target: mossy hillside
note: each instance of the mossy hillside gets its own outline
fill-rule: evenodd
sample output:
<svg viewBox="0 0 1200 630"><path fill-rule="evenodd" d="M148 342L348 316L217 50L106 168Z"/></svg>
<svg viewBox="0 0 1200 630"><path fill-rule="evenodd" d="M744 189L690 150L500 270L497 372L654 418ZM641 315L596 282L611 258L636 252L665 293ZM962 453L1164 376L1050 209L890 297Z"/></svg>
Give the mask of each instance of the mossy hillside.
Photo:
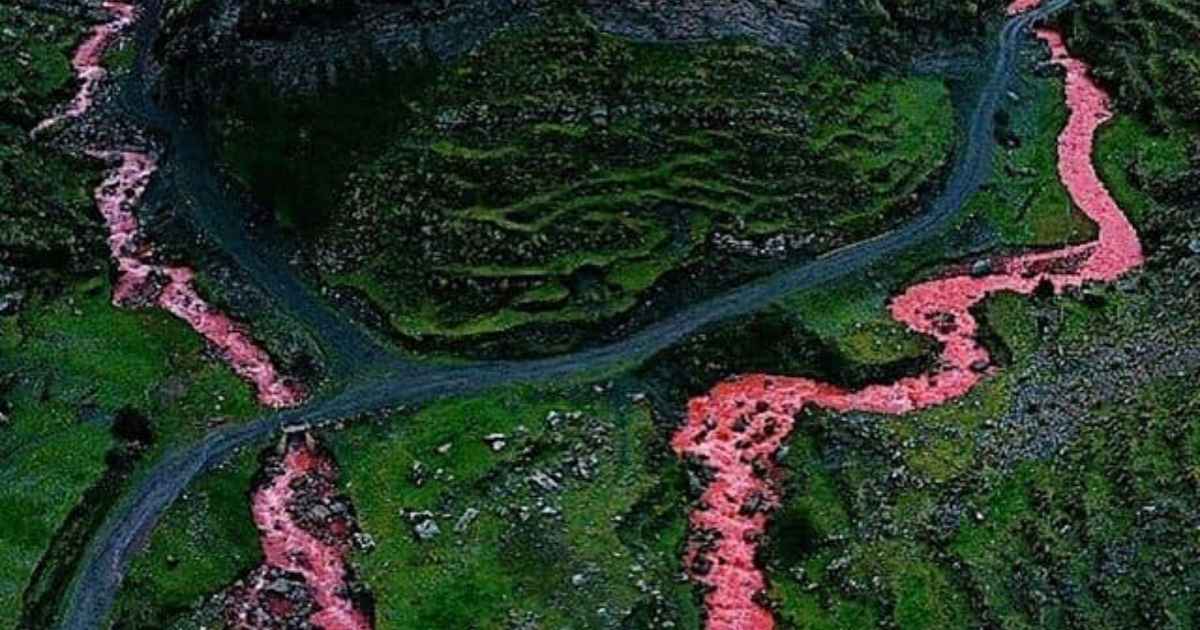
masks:
<svg viewBox="0 0 1200 630"><path fill-rule="evenodd" d="M679 627L692 627L699 623L690 587L675 580L685 534L686 500L682 470L652 426L647 408L588 390L560 389L507 388L481 397L437 402L409 417L375 427L361 426L337 437L333 443L343 465L343 488L352 497L362 527L375 539L375 549L358 554L355 562L375 597L377 627L386 629L441 627L505 628L513 623L534 622L545 627L588 628L671 620ZM429 541L414 534L415 519L433 518L441 533ZM503 434L505 443L498 451L484 437ZM540 473L552 477L554 487L535 481ZM472 508L478 515L457 524Z"/></svg>
<svg viewBox="0 0 1200 630"><path fill-rule="evenodd" d="M858 31L855 41L849 43L850 50L855 54L889 63L904 63L914 52L951 46L982 31L990 18L1000 17L1007 3L1002 0L986 0L979 2L950 1L931 3L914 0L852 0L841 5L842 17Z"/></svg>
<svg viewBox="0 0 1200 630"><path fill-rule="evenodd" d="M77 39L85 30L68 18L7 5L0 8L0 23L5 27L0 33L0 121L27 128L31 127L39 121L53 105L68 96L73 77L70 59Z"/></svg>
<svg viewBox="0 0 1200 630"><path fill-rule="evenodd" d="M1065 16L1069 46L1092 65L1095 74L1111 89L1121 110L1139 114L1162 130L1183 125L1194 131L1200 123L1200 4L1194 0L1133 0L1126 2L1111 0L1090 0Z"/></svg>
<svg viewBox="0 0 1200 630"><path fill-rule="evenodd" d="M109 304L109 286L100 279L73 287L52 301L40 301L17 317L0 318L0 375L9 422L0 427L5 503L17 511L0 534L5 611L13 620L24 614L39 617L53 610L79 551L66 516L83 523L102 516L126 479L137 477L147 464L172 447L199 438L213 422L228 422L257 412L248 388L205 352L203 344L185 325L164 313L118 310ZM94 504L76 506L81 496L103 477L114 487ZM43 565L35 586L28 586L40 561Z"/></svg>
<svg viewBox="0 0 1200 630"><path fill-rule="evenodd" d="M982 450L980 436L988 435L1006 413L1040 414L1039 405L1055 406L1049 399L1016 404L1014 392L1034 379L1051 379L1042 357L1146 335L1146 327L1187 302L1174 272L1161 270L1180 250L1155 237L1166 225L1183 228L1171 183L1182 181L1189 169L1186 146L1121 116L1101 133L1097 151L1098 169L1120 203L1150 235L1150 267L1119 286L1091 287L1081 294L1051 298L1002 294L990 297L976 313L987 332L988 345L1006 357L1003 370L960 401L922 413L848 425L821 413L804 419L789 446L785 500L769 534L765 555L774 599L787 628L850 628L879 619L903 627L1065 627L1192 626L1199 574L1187 568L1197 545L1188 525L1195 483L1192 447L1200 418L1200 401L1194 389L1195 370L1177 370L1128 392L1110 392L1107 404L1086 402L1095 392L1079 391L1088 410L1069 440L1044 458L1019 459L1010 467L996 463L996 443ZM1195 340L1195 326L1185 326L1154 342L1185 346ZM925 576L915 580L904 577L912 569Z"/></svg>
<svg viewBox="0 0 1200 630"><path fill-rule="evenodd" d="M990 469L973 436L1011 407L1011 374L1021 370L1033 352L1071 333L1067 325L1053 326L1050 339L1039 339L1047 307L1056 310L1073 302L1066 297L1038 306L1022 296L1002 295L985 304L984 319L1014 356L1014 364L959 402L927 412L885 421L879 429L831 427L822 416L806 418L788 447L785 504L773 520L764 557L770 573L773 594L786 628L849 628L880 619L903 628L966 628L985 623L1007 628L1096 626L1118 628L1149 618L1173 627L1189 627L1197 574L1176 562L1195 553L1195 540L1187 531L1189 497L1195 492L1191 449L1200 407L1187 374L1152 382L1122 404L1099 407L1078 434L1056 457L1019 464L1012 472ZM965 513L944 511L947 504L966 506ZM1128 317L1109 325L1131 325ZM1166 579L1171 589L1157 587Z"/></svg>
<svg viewBox="0 0 1200 630"><path fill-rule="evenodd" d="M1183 203L1195 198L1196 187L1193 157L1197 150L1196 139L1181 131L1169 132L1156 131L1133 117L1120 116L1099 131L1095 156L1098 172L1120 206L1127 212L1134 223L1140 226L1146 223L1152 214L1162 214L1165 205Z"/></svg>
<svg viewBox="0 0 1200 630"><path fill-rule="evenodd" d="M1189 499L1195 492L1194 457L1200 431L1197 424L1200 401L1182 381L1158 381L1139 394L1135 404L1101 410L1097 428L1058 462L1027 466L980 500L983 509L978 523L961 528L950 547L962 559L973 582L979 584L991 617L1007 627L1058 627L1071 622L1103 628L1128 627L1152 618L1159 627L1192 627L1195 599L1187 592L1200 576L1180 561L1197 553L1195 537L1184 531ZM1035 607L1029 596L1055 592L1057 584L1077 585L1075 597L1055 597Z"/></svg>
<svg viewBox="0 0 1200 630"><path fill-rule="evenodd" d="M58 16L5 5L0 12L0 102L0 302L6 302L9 308L18 307L31 293L62 286L72 275L94 273L104 256L102 233L91 203L90 190L98 181L97 171L81 161L58 154L29 138L29 131L56 106L69 99L74 82L70 62L71 52L84 31L81 24Z"/></svg>
<svg viewBox="0 0 1200 630"><path fill-rule="evenodd" d="M442 207L453 222L437 225L431 242L418 225L437 218L417 216L391 233L412 235L421 242L381 250L367 267L347 279L392 313L395 326L408 335L466 336L553 322L592 322L618 316L638 304L640 296L675 269L704 264L705 256L722 256L710 243L715 232L759 243L785 231L816 233L810 253L866 236L879 228L882 211L904 201L929 174L887 164L889 154L876 143L893 132L865 125L864 135L839 133L832 124L821 126L812 139L799 137L800 122L784 122L782 133L792 137L756 138L759 132L740 123L737 134L680 128L671 148L648 145L618 121L599 134L587 129L575 138L551 128L517 152L456 153L457 165L443 163L448 154L421 157L432 165L389 166L377 175L390 179L392 173L420 173L431 166L440 183L429 187L439 198L468 189L503 191L512 184L494 181L500 175L527 189L493 201L423 199L419 208ZM868 113L911 89L913 100L940 94L934 83L863 91L859 105ZM432 247L460 249L430 255L455 263L433 267L427 276L404 272L421 261L398 258ZM830 182L857 182L865 171L880 175L876 191L853 190L853 185L831 191ZM649 163L618 166L608 173L593 163L606 152L627 159L648 159ZM529 172L561 177L550 193ZM806 145L829 158L822 164L805 164ZM752 183L765 173L780 180L765 191ZM394 191L412 191L409 174L394 179ZM584 145L600 141L619 145L609 149ZM522 153L531 157L524 165L517 162ZM834 195L855 199L839 204Z"/></svg>
<svg viewBox="0 0 1200 630"><path fill-rule="evenodd" d="M537 29L507 32L461 61L430 73L425 89L413 90L377 114L407 119L391 132L382 151L370 146L358 151L362 164L332 190L342 204L330 214L326 194L292 195L315 202L301 207L273 194L237 157L279 134L314 138L325 124L360 125L353 116L322 116L319 123L294 119L274 127L243 123L231 115L222 128L230 161L250 187L293 217L336 217L319 235L328 282L360 290L392 317L394 328L407 335L456 338L530 326L594 322L626 313L668 274L718 256L742 260L711 275L741 277L770 266L733 250L761 247L772 235L800 235L792 253L811 253L868 236L916 207L913 195L944 166L954 140L953 116L946 87L934 79L872 77L851 62L816 62L795 52L766 49L741 41L673 46L637 44L597 33L583 18L566 14ZM312 181L299 172L338 172L324 166L326 151L292 171L276 164L277 183ZM745 245L713 245L718 232ZM337 99L321 99L322 112L338 111ZM235 102L231 112L252 110Z"/></svg>
<svg viewBox="0 0 1200 630"><path fill-rule="evenodd" d="M115 605L112 618L114 626L130 630L145 629L203 627L215 610L220 612L219 593L260 563L262 558L257 530L252 521L250 491L261 464L255 450L246 450L238 454L229 462L205 474L168 510L151 535L145 549L134 558Z"/></svg>
<svg viewBox="0 0 1200 630"><path fill-rule="evenodd" d="M685 480L650 423L648 409L591 390L512 388L478 396L434 403L424 410L326 436L342 468L342 487L354 503L361 526L375 541L374 549L357 552L354 566L375 597L378 628L448 627L472 623L499 628L516 618L536 618L559 627L605 627L616 620L673 619L687 628L698 623L691 588L674 580L685 531ZM169 510L142 553L136 558L118 601L114 622L127 628L194 627L211 621L219 606L212 597L258 563L259 551L248 511L250 479L258 465L249 451L203 479ZM554 474L570 456L582 458L585 466L561 480L562 492L548 493L529 480L535 470ZM417 540L409 512L431 511L441 528L440 537L428 542ZM481 512L461 533L453 527L469 507ZM503 433L507 444L497 452L483 437ZM600 459L589 459L584 444L596 448ZM544 514L545 506L554 506L559 515ZM654 591L641 588L639 579L655 586Z"/></svg>

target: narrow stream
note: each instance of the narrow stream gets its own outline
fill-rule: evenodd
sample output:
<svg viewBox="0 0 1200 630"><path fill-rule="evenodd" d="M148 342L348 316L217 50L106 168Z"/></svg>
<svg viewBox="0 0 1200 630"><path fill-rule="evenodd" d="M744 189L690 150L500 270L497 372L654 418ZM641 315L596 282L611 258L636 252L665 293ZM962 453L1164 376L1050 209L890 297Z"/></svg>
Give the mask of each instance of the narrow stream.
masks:
<svg viewBox="0 0 1200 630"><path fill-rule="evenodd" d="M936 405L966 393L993 370L986 352L975 340L976 324L968 310L990 293L1006 290L1029 294L1045 281L1059 291L1091 281L1110 280L1142 262L1137 236L1095 174L1090 161L1094 131L1109 115L1106 96L1088 79L1086 66L1068 56L1057 32L1042 30L1038 35L1051 45L1055 60L1067 68L1071 120L1060 141L1060 172L1077 204L1101 227L1098 241L1061 250L992 261L993 271L982 278L962 273L912 287L892 302L894 318L946 345L938 372L852 392L805 379L752 375L717 385L708 395L690 401L688 423L672 441L677 454L705 459L717 475L703 497L709 509L692 513L693 529L717 531L722 535L713 549L692 549L686 558L698 581L708 585L708 628L773 628L772 615L753 600L766 584L754 562L755 542L765 529L767 513L742 507L775 505L778 491L757 474L770 469L773 454L792 429L793 415L808 404L844 411L857 410L896 414ZM188 480L235 448L283 426L395 404L525 378L545 378L662 346L707 323L769 301L772 296L855 268L913 242L951 216L985 175L989 114L1011 69L1011 56L1025 19L1007 23L992 78L970 130L971 148L947 191L928 215L894 234L835 255L762 286L749 286L709 303L700 304L615 346L546 361L496 364L405 374L312 406L208 436L201 444L166 458L98 535L66 613L65 627L94 627L99 611L108 609L138 535L149 528ZM182 318L214 346L241 377L254 384L261 402L277 408L299 404L307 396L302 387L280 375L266 352L237 324L208 304L196 293L191 269L154 264L152 248L141 241L134 209L158 165L158 155L99 147L88 154L110 163L110 171L95 196L110 231L109 244L121 274L112 298L117 305L156 305ZM345 597L345 548L322 540L299 527L286 508L294 499L294 482L329 464L293 449L287 452L282 470L254 493L254 511L269 566L301 574L319 607L309 619L329 630L366 628L371 624ZM105 72L99 63L104 51L135 18L133 4L114 0L103 4L114 20L95 28L72 60L82 88L65 110L39 125L35 133L87 112ZM1038 8L1041 3L1021 0L1013 10ZM1044 9L1067 4L1053 0Z"/></svg>
<svg viewBox="0 0 1200 630"><path fill-rule="evenodd" d="M962 396L994 372L987 350L977 341L977 323L969 311L992 293L1007 291L1028 295L1045 283L1058 292L1090 282L1109 282L1143 263L1142 247L1134 229L1100 180L1091 161L1096 130L1111 117L1107 94L1090 78L1088 65L1070 56L1060 32L1040 27L1035 34L1048 45L1054 62L1066 70L1066 99L1071 116L1058 141L1058 172L1073 201L1098 227L1098 240L1078 246L1010 258L992 258L989 273L976 275L961 269L954 275L912 286L893 300L889 309L894 319L942 344L939 366L934 372L853 391L808 379L756 374L717 384L707 395L689 401L687 424L673 437L672 445L678 456L695 458L713 469L714 476L690 518L692 530L717 532L715 544L689 548L685 561L694 579L711 589L705 596L709 630L768 630L774 627L774 616L755 600L766 587L764 575L754 562L758 541L765 533L769 510L779 504L779 489L771 482L776 453L793 429L795 415L809 405L839 412L855 411L896 415L933 407ZM1010 6L1010 14L1036 8L1040 1L1019 0Z"/></svg>
<svg viewBox="0 0 1200 630"><path fill-rule="evenodd" d="M255 523L260 531L265 563L249 575L247 588L233 597L227 615L233 627L250 629L275 626L292 616L301 616L294 622L305 622L325 630L366 630L372 626L366 614L357 608L348 593L346 557L350 550L349 514L330 513L322 518L303 522L296 515L305 509L305 503L328 501L335 490L336 469L329 455L308 440L293 440L278 463L277 474L254 492L252 508ZM273 569L301 576L314 607L307 615L294 615L289 608L297 605L288 594L271 589L267 579Z"/></svg>
<svg viewBox="0 0 1200 630"><path fill-rule="evenodd" d="M113 297L114 304L120 306L158 306L183 320L215 347L234 372L254 386L260 403L277 408L294 406L304 401L306 392L302 385L280 374L266 351L256 344L245 329L205 301L197 292L193 283L194 273L191 269L153 263L154 250L143 240L134 211L158 165L155 155L137 151L90 148L86 154L109 164L108 174L94 193L96 202L109 230L108 244L120 273ZM107 74L101 63L105 51L135 19L136 10L132 4L108 0L102 7L114 17L112 21L95 26L73 56L72 65L80 83L80 89L65 110L46 119L37 125L32 133L36 135L60 123L81 116L92 107L97 89Z"/></svg>

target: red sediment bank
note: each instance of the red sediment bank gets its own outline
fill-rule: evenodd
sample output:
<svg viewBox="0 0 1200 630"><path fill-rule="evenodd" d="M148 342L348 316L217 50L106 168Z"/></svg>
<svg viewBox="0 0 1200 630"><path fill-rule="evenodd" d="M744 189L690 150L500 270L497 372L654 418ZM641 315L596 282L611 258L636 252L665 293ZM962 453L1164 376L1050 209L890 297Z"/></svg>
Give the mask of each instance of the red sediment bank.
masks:
<svg viewBox="0 0 1200 630"><path fill-rule="evenodd" d="M115 305L155 304L185 321L215 347L238 375L254 385L261 403L274 407L293 406L303 401L307 393L301 385L280 375L266 352L257 345L244 329L202 299L192 284L194 273L188 268L151 264L152 250L139 242L138 222L133 212L157 166L155 156L133 151L89 150L88 155L108 162L112 168L95 193L96 202L109 230L109 247L120 272L113 298ZM80 116L92 106L96 89L106 72L99 63L106 49L133 20L135 11L131 4L109 1L102 6L114 16L113 21L96 26L75 53L72 64L81 81L81 88L65 111L42 122L34 130L34 134L63 120Z"/></svg>
<svg viewBox="0 0 1200 630"><path fill-rule="evenodd" d="M889 310L894 318L915 331L933 337L942 345L939 367L933 372L852 391L807 379L757 374L720 383L706 395L689 401L687 424L673 437L672 445L678 456L695 458L713 470L713 479L702 495L702 506L691 514L692 530L717 532L715 542L690 547L686 561L695 579L710 588L706 596L708 629L766 630L774 627L773 615L755 601L765 587L765 578L754 562L758 540L765 531L768 510L779 504L778 490L770 480L776 452L793 428L795 415L808 405L840 412L857 411L896 415L936 406L966 394L993 370L988 353L976 340L977 324L969 310L991 294L1005 290L1028 295L1045 282L1058 291L1096 281L1110 281L1141 264L1143 257L1137 234L1097 176L1091 157L1096 129L1111 117L1107 95L1093 82L1084 63L1069 56L1060 33L1040 28L1036 35L1049 45L1054 61L1066 69L1066 99L1072 115L1058 141L1058 171L1075 204L1098 226L1099 236L1094 242L1047 252L992 260L993 273L981 276L955 275L915 285L893 299ZM1036 6L1037 2L1016 2L1016 12Z"/></svg>
<svg viewBox="0 0 1200 630"><path fill-rule="evenodd" d="M251 575L249 587L235 594L230 623L234 627L252 628L290 626L279 612L295 605L294 596L290 602L279 590L265 588L267 581L262 577L273 573L299 575L314 605L304 621L326 630L367 630L372 626L368 616L356 607L346 592L347 568L344 559L350 549L349 537L353 527L347 515L324 507L333 503L336 474L332 461L315 447L303 440L294 440L284 454L281 469L270 481L254 493L252 511L260 533L265 565ZM308 516L313 506L322 506L321 520Z"/></svg>

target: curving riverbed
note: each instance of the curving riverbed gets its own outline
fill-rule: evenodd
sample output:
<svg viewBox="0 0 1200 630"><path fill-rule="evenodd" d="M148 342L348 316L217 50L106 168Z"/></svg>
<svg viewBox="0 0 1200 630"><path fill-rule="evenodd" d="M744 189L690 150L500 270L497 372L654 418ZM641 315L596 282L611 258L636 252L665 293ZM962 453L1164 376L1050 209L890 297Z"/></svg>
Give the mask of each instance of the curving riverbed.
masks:
<svg viewBox="0 0 1200 630"><path fill-rule="evenodd" d="M1003 26L974 107L966 119L965 132L945 188L922 215L895 231L687 307L623 339L607 345L549 359L516 362L504 361L449 366L416 364L394 358L380 365L370 340L325 305L317 303L285 265L273 265L249 237L223 203L198 143L188 140L195 132L175 116L156 108L147 90L146 56L158 27L160 6L157 0L148 0L138 18L139 61L122 100L130 118L156 126L170 141L171 151L148 161L171 160L182 199L194 202L197 225L292 316L332 343L347 362L370 366L371 370L350 369L354 382L324 398L241 425L214 430L197 443L167 454L130 487L89 542L63 605L62 628L99 628L107 615L131 557L162 514L197 475L228 458L236 449L252 445L282 428L305 427L447 395L460 395L508 383L552 379L645 358L713 322L751 312L797 290L813 287L857 271L922 242L948 227L965 203L990 175L994 117L1015 67L1015 55L1032 23L1068 5L1071 0L1051 0L1027 13L1012 18ZM273 368L259 372L267 382L280 382ZM128 194L141 195L135 188L127 188ZM164 274L149 274L162 280Z"/></svg>
<svg viewBox="0 0 1200 630"><path fill-rule="evenodd" d="M685 559L695 579L711 589L705 597L709 630L768 630L774 627L773 615L756 600L767 584L755 561L758 541L765 532L769 510L779 502L779 491L771 481L776 452L794 428L795 416L807 407L897 415L936 406L966 394L994 370L987 351L977 340L978 325L970 310L991 294L1006 291L1029 295L1045 284L1058 292L1090 282L1109 282L1143 263L1143 255L1137 233L1098 177L1091 159L1096 130L1112 117L1106 93L1090 78L1088 65L1070 56L1060 32L1040 27L1036 35L1049 46L1053 61L1066 70L1066 100L1071 115L1058 140L1058 173L1074 202L1098 227L1098 238L1093 242L1052 251L990 260L987 274L977 275L966 271L913 286L891 301L890 315L913 331L935 338L942 346L939 367L933 372L853 391L808 379L756 374L721 383L706 395L690 401L685 425L671 441L677 455L698 459L715 472L690 520L693 530L717 532L716 543L691 547ZM1020 0L1009 8L1016 13L1036 7L1040 3Z"/></svg>
<svg viewBox="0 0 1200 630"><path fill-rule="evenodd" d="M141 236L134 211L157 167L157 157L147 152L90 147L86 154L109 164L108 174L94 192L95 200L109 230L108 245L120 273L112 296L114 305L133 306L156 305L186 322L212 345L238 375L253 384L261 403L276 408L297 405L306 398L305 389L298 383L281 375L265 350L258 346L242 327L208 303L196 292L193 282L194 273L190 268L153 263L154 252ZM81 86L65 111L43 120L32 132L36 135L57 124L83 115L92 107L97 90L108 72L100 65L104 53L121 32L133 22L136 11L132 4L108 0L102 7L113 16L112 21L95 26L73 56L72 65Z"/></svg>
<svg viewBox="0 0 1200 630"><path fill-rule="evenodd" d="M356 606L348 594L346 557L350 549L348 515L335 515L319 522L302 522L296 515L304 509L302 502L328 501L335 490L336 470L328 454L304 440L294 440L285 450L271 479L254 492L252 506L254 521L260 532L265 563L247 578L249 585L234 595L227 618L233 628L250 628L273 627L279 618L300 617L291 621L298 624L306 623L325 630L366 630L372 626L368 616ZM295 614L296 603L269 588L267 577L273 572L287 572L299 576L312 602L312 610Z"/></svg>

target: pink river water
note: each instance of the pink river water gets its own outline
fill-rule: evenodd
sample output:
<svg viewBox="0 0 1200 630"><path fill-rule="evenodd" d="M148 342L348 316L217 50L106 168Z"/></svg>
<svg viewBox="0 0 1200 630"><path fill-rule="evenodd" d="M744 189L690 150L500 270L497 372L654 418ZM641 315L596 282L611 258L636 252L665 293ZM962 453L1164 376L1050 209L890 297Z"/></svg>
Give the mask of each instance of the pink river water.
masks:
<svg viewBox="0 0 1200 630"><path fill-rule="evenodd" d="M183 320L215 347L235 372L254 386L261 403L274 407L293 406L303 401L307 393L302 385L279 374L267 352L257 345L244 328L206 302L197 292L193 283L194 273L191 269L153 263L153 249L141 242L137 218L133 211L157 167L156 156L143 152L91 149L87 154L109 164L110 171L95 192L95 200L109 230L108 244L120 272L112 299L115 305L157 305ZM112 21L95 26L73 56L72 65L82 85L65 110L41 122L33 131L34 136L63 121L80 116L93 106L96 90L107 73L100 63L105 51L135 17L134 5L110 0L102 5L113 17Z"/></svg>
<svg viewBox="0 0 1200 630"><path fill-rule="evenodd" d="M1086 64L1070 56L1059 32L1040 28L1036 35L1050 46L1054 61L1066 69L1066 97L1072 115L1059 139L1059 174L1076 205L1099 226L1097 241L1054 251L992 260L994 272L978 278L964 272L912 286L891 302L893 318L943 344L940 365L934 372L853 391L803 378L754 374L724 382L689 403L687 424L671 440L677 455L697 458L713 469L714 477L702 496L703 508L691 513L692 529L719 533L714 543L690 549L686 561L698 581L706 585L707 627L712 630L767 630L774 627L773 615L755 600L767 584L754 559L770 510L780 498L770 476L776 452L793 429L795 415L809 405L841 412L860 411L897 415L935 406L964 395L993 371L987 351L976 340L977 324L969 310L993 292L1010 291L1028 295L1044 282L1058 291L1096 281L1110 281L1142 263L1139 237L1098 178L1091 160L1095 132L1111 115L1106 94L1090 79ZM267 355L240 326L205 302L195 291L191 269L151 263L152 250L139 242L139 227L133 212L157 166L154 155L129 151L92 150L89 154L110 164L112 169L94 195L110 231L109 246L121 272L114 293L114 304L155 304L184 320L221 352L237 374L254 384L261 402L278 407L298 404L306 395L302 387L280 375ZM309 622L328 630L366 630L370 621L345 596L345 545L322 540L297 524L286 508L295 499L295 481L309 474L331 475L332 462L308 448L292 446L285 455L283 471L254 493L253 511L268 565L303 575L318 606ZM105 71L99 64L104 51L135 16L132 4L110 1L102 5L115 19L94 28L71 60L82 86L65 111L40 123L34 133L88 111ZM1016 0L1009 11L1015 14L1038 5L1041 0Z"/></svg>
<svg viewBox="0 0 1200 630"><path fill-rule="evenodd" d="M324 529L323 535L318 535L298 523L292 514L298 503L297 487L307 477L319 489L315 496L308 496L309 501L331 498L337 473L330 457L304 442L296 439L287 450L281 463L282 471L254 493L252 509L255 522L260 532L265 566L295 573L303 577L318 608L306 621L325 630L367 630L372 626L369 619L346 594L347 568L345 558L349 552L348 531L345 521L335 520L330 524L317 524ZM260 588L253 588L242 597L260 598Z"/></svg>
<svg viewBox="0 0 1200 630"><path fill-rule="evenodd" d="M86 154L108 164L108 171L93 196L109 230L108 245L119 270L112 302L119 306L156 305L186 322L218 350L235 372L255 386L260 403L274 407L295 406L304 400L307 392L300 384L280 375L266 352L254 342L244 328L206 302L194 289L194 272L188 268L154 263L152 248L143 242L135 210L157 168L156 156L147 152L88 149ZM330 524L325 541L297 524L287 508L294 503L298 479L319 479L322 493L330 493L335 473L330 459L303 444L290 448L283 459L283 471L254 493L253 512L256 525L261 530L265 565L302 576L317 606L307 622L326 630L364 630L370 627L369 619L345 596L347 541L337 535L345 531L341 520ZM81 116L93 106L98 88L107 74L101 63L104 52L134 20L136 11L132 4L108 0L102 6L114 19L94 27L75 53L71 62L81 86L65 110L40 122L31 133L35 136L60 123Z"/></svg>
<svg viewBox="0 0 1200 630"><path fill-rule="evenodd" d="M1074 203L1099 227L1096 241L1048 252L992 260L993 273L978 278L960 269L956 274L912 286L891 301L891 315L914 331L931 336L943 345L939 365L933 372L853 391L808 379L755 373L718 384L708 394L689 401L687 422L671 441L678 456L696 458L711 468L715 476L702 495L702 504L690 517L693 531L713 531L719 535L714 543L690 546L685 559L694 579L706 586L707 629L714 630L769 630L775 626L771 612L755 601L766 586L764 575L754 562L757 545L767 526L768 510L778 506L779 490L772 481L775 453L792 431L796 414L809 405L839 412L855 411L899 415L942 404L965 394L993 371L988 353L976 340L977 324L969 310L991 294L1003 291L1030 294L1042 283L1048 283L1058 292L1090 282L1109 282L1143 263L1143 254L1137 234L1098 177L1091 159L1096 130L1111 117L1106 93L1090 78L1088 65L1070 56L1060 32L1042 27L1036 35L1049 46L1054 62L1066 69L1066 98L1071 117L1058 139L1058 172ZM1014 3L1010 12L1022 12L1040 4L1024 0Z"/></svg>
<svg viewBox="0 0 1200 630"><path fill-rule="evenodd" d="M135 210L157 168L156 156L147 152L88 149L88 155L108 164L109 170L93 196L109 230L108 245L119 270L112 302L119 306L156 305L188 323L216 349L238 375L255 386L260 403L274 407L294 406L304 401L307 391L299 384L279 374L270 357L241 326L206 302L194 289L194 273L190 268L156 264L152 248L143 242ZM252 512L261 534L266 566L301 575L317 606L307 622L326 630L364 630L371 626L366 616L345 597L347 541L336 536L340 520L329 525L327 541L307 531L296 522L287 508L295 502L297 480L320 478L324 494L331 491L334 472L331 460L302 444L289 449L284 458L283 471L254 493ZM106 71L100 64L104 52L135 19L134 5L110 0L102 5L113 17L112 21L94 27L74 55L71 63L82 85L65 110L41 122L32 132L35 136L53 126L86 113L92 106ZM249 595L258 596L258 588L253 586Z"/></svg>

